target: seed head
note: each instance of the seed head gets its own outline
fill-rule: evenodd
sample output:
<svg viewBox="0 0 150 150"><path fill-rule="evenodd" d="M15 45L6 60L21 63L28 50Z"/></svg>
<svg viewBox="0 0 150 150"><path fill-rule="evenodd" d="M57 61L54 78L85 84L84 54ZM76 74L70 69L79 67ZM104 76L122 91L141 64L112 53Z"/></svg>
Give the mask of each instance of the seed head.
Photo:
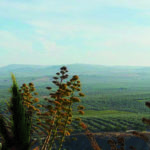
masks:
<svg viewBox="0 0 150 150"><path fill-rule="evenodd" d="M67 68L68 67L64 66L59 69L64 70L65 70L66 72Z"/></svg>
<svg viewBox="0 0 150 150"><path fill-rule="evenodd" d="M46 89L51 90L53 88L49 87L46 87Z"/></svg>
<svg viewBox="0 0 150 150"><path fill-rule="evenodd" d="M145 105L150 108L150 102L146 102Z"/></svg>
<svg viewBox="0 0 150 150"><path fill-rule="evenodd" d="M80 110L79 111L78 110L79 114L84 115L84 111Z"/></svg>
<svg viewBox="0 0 150 150"><path fill-rule="evenodd" d="M85 95L83 93L79 93L79 96L84 97Z"/></svg>

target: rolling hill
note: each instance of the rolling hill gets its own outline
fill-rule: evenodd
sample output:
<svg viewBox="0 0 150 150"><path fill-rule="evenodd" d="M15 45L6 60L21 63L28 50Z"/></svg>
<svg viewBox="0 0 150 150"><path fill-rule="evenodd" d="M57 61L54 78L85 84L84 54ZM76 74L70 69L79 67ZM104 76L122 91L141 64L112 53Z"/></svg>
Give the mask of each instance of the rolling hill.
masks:
<svg viewBox="0 0 150 150"><path fill-rule="evenodd" d="M138 67L120 66L107 66L99 65L81 64L72 64L68 65L64 65L68 68L70 74L85 75L94 75L103 76L108 77L106 76L119 77L139 77L146 76L144 77L150 76L150 67ZM12 64L14 65L3 66L5 67L0 67L0 76L10 76L11 71L12 72L18 76L22 77L33 76L42 76L53 75L58 71L61 66L65 66L63 65L44 66L38 65L24 65Z"/></svg>

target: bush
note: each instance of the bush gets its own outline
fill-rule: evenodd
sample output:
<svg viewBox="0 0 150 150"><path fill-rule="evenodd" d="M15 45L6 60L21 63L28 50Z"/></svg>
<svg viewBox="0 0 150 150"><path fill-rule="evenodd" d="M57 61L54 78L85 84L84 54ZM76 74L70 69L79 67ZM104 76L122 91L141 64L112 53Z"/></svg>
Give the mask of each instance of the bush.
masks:
<svg viewBox="0 0 150 150"><path fill-rule="evenodd" d="M61 150L65 137L70 135L73 130L71 124L73 120L72 115L73 104L81 101L79 97L83 97L85 95L81 91L81 86L79 78L76 74L68 81L65 80L68 78L68 71L65 66L61 67L60 72L56 73L56 76L53 77L53 83L57 86L57 90L53 92L51 87L46 87L47 90L52 91L50 94L50 98L45 98L49 105L42 105L38 104L34 107L33 104L39 102L39 99L35 96L39 94L35 92L35 88L33 83L29 83L28 85L24 83L19 90L14 74L12 74L13 85L11 89L11 95L10 103L7 103L8 109L11 113L12 119L8 122L9 126L7 126L4 118L1 114L0 119L0 134L3 139L3 145L2 150L6 150L15 148L17 150L29 150L37 141L31 141L31 136L34 132L38 133L41 138L44 132L38 132L39 128L34 125L32 121L33 114L36 114L38 117L36 121L36 125L41 126L44 130L47 135L42 146L41 150L47 149L51 150L56 142L59 141L58 150ZM84 107L80 104L77 108L80 115L84 115ZM42 114L39 108L46 108L47 111ZM83 127L81 119L79 119L79 125ZM11 133L7 128L12 128Z"/></svg>

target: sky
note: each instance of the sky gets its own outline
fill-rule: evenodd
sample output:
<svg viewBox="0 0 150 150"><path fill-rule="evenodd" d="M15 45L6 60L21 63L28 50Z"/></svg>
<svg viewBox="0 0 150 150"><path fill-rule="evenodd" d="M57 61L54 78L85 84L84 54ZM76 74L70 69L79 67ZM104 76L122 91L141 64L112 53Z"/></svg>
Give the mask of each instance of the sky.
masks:
<svg viewBox="0 0 150 150"><path fill-rule="evenodd" d="M75 63L107 65L144 66L150 66L150 1L146 0L71 0L0 0L0 66L5 66L11 64L22 64L45 65L76 64Z"/></svg>

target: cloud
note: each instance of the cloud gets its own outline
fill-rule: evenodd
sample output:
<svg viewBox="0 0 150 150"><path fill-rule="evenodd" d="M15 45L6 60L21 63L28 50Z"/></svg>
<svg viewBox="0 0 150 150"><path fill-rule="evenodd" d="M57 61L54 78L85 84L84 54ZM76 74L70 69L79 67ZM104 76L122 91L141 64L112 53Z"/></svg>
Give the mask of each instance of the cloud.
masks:
<svg viewBox="0 0 150 150"><path fill-rule="evenodd" d="M109 4L113 6L124 7L124 8L137 9L141 10L145 9L149 9L150 1L144 0L140 1L142 0L131 0L133 1L129 0L117 0L113 1L109 0L109 3L107 0L108 3L106 4Z"/></svg>
<svg viewBox="0 0 150 150"><path fill-rule="evenodd" d="M84 63L85 62L89 62L87 63L92 64L111 65L121 65L138 66L150 66L150 61L149 57L150 53L149 51L146 53L141 52L143 51L137 51L136 53L133 51L130 52L130 53L127 51L118 51L112 50L110 51L98 51L96 52L92 51L88 51L86 55L87 56L83 58Z"/></svg>
<svg viewBox="0 0 150 150"><path fill-rule="evenodd" d="M13 53L24 52L32 52L33 50L32 46L32 42L27 40L24 40L19 37L16 37L18 36L10 32L2 30L0 30L0 39L1 37L0 43L0 47L1 49L5 49L6 51L10 53L10 51L13 55Z"/></svg>
<svg viewBox="0 0 150 150"><path fill-rule="evenodd" d="M74 23L68 22L69 23L65 22L58 23L54 22L54 23L49 21L41 20L35 20L28 22L28 23L34 27L35 31L36 32L43 35L54 34L52 33L58 34L65 37L67 34L67 36L71 36L70 39L72 36L76 36L80 35L80 36L89 32L92 33L98 33L104 30L104 27L102 26L96 25L92 25L84 23L80 22L82 23L72 22Z"/></svg>
<svg viewBox="0 0 150 150"><path fill-rule="evenodd" d="M23 54L24 53L28 54L28 53L32 54L36 52L40 54L42 53L46 53L51 52L53 53L57 51L58 53L60 50L63 51L65 50L65 47L58 46L55 41L51 41L43 37L33 38L28 39L28 40L21 37L20 34L18 37L16 34L6 31L1 31L0 29L0 39L1 37L0 44L0 48L3 49L4 49L9 53L11 52L12 54L17 53ZM39 50L35 49L40 45L41 46ZM37 42L39 45L36 47Z"/></svg>
<svg viewBox="0 0 150 150"><path fill-rule="evenodd" d="M150 2L150 1L146 0L124 0L113 0L115 1L109 0L92 0L94 1L86 0L79 1L73 0L72 1L66 0L62 0L64 1L58 0L52 1L46 0L42 0L21 1L17 0L9 1L11 0L6 0L4 1L0 1L0 4L1 8L4 8L16 11L16 10L30 12L28 13L35 12L61 12L59 13L67 12L67 13L76 11L76 14L78 10L79 11L81 12L88 11L95 8L111 7L132 8L130 9L145 9L149 8Z"/></svg>
<svg viewBox="0 0 150 150"><path fill-rule="evenodd" d="M105 30L103 34L105 38L101 39L103 40L98 40L98 35L95 35L97 38L97 40L95 40L96 38L90 38L88 41L90 40L89 44L90 48L95 48L95 50L101 49L103 50L107 50L112 51L110 50L121 51L125 51L129 52L132 51L136 52L137 51L141 51L145 52L149 51L150 43L150 27L145 28L136 26L132 27L134 28L130 27L123 27L119 29L115 29L106 31ZM102 36L99 36L99 39L102 38Z"/></svg>
<svg viewBox="0 0 150 150"><path fill-rule="evenodd" d="M94 0L92 1L88 0L76 1L74 0L70 1L66 0L62 1L58 0L53 1L45 0L20 1L18 0L14 1L7 0L3 1L0 1L0 7L1 11L0 16L6 17L9 18L19 19L27 21L34 19L44 18L49 20L49 21L53 19L54 21L58 17L60 21L62 19L66 19L75 20L81 18L85 20L90 16L89 14L97 11L99 12L95 15L100 15L103 10L107 10L106 12L110 13L109 9L114 8L114 10L119 8L121 9L125 8L126 10L127 11L132 10L136 10L143 11L139 13L141 13L149 10L150 1L146 0L118 0L113 0L115 1L109 0Z"/></svg>
<svg viewBox="0 0 150 150"><path fill-rule="evenodd" d="M10 63L14 61L22 62L26 63L26 58L28 58L28 63L52 64L85 62L94 63L109 64L113 63L116 64L120 62L120 64L129 64L127 60L129 59L131 64L138 63L135 56L139 59L141 55L146 61L149 53L148 49L150 46L150 31L148 19L149 19L149 9L150 2L146 0L140 1L142 0L96 0L90 1L84 0L80 1L70 0L57 0L53 1L45 0L30 0L23 1L15 0L13 1L8 0L4 1L0 1L0 8L1 10L0 17L2 21L3 27L0 31L0 49L4 51L1 54L1 60L9 60ZM143 58L143 64L146 63ZM134 62L130 61L134 59Z"/></svg>
<svg viewBox="0 0 150 150"><path fill-rule="evenodd" d="M30 64L56 64L54 63L58 64L61 62L58 60L62 60L63 59L63 55L67 55L68 51L68 47L64 47L60 45L58 45L53 41L49 41L48 39L44 38L39 38L33 39L31 38L27 40L28 39L23 39L23 38L12 33L7 31L0 31L0 39L1 37L0 46L0 50L1 56L0 54L1 65L6 64ZM37 46L41 46L40 48ZM66 56L65 57L66 60Z"/></svg>

